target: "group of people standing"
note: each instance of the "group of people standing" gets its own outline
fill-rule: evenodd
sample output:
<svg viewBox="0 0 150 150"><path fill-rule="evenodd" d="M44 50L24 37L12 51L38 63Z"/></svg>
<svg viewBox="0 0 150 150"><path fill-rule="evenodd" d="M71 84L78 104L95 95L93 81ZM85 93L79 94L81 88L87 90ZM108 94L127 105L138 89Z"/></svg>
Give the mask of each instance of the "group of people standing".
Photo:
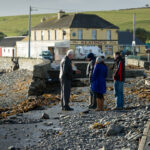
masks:
<svg viewBox="0 0 150 150"><path fill-rule="evenodd" d="M108 70L104 60L105 60L104 56L101 56L96 58L94 54L90 52L87 56L87 61L88 59L89 63L87 67L87 71L86 73L89 78L90 84L90 90L89 105L89 109L95 109L98 111L103 111L104 109L104 95L106 92L106 82L107 74ZM71 89L71 83L73 75L74 74L80 74L81 72L82 71L78 70L73 71L72 66L71 60L73 59L74 55L74 51L72 50L68 50L65 57L62 60L60 64L60 75L59 75L61 86L61 100L62 110L70 111L74 109L69 106L70 93ZM120 52L116 52L114 56L114 62L115 60L114 67L114 72L113 76L114 84L114 93L116 100L116 106L113 110L119 110L123 109L124 104L124 100L123 89L125 78L125 66L124 59L121 57Z"/></svg>

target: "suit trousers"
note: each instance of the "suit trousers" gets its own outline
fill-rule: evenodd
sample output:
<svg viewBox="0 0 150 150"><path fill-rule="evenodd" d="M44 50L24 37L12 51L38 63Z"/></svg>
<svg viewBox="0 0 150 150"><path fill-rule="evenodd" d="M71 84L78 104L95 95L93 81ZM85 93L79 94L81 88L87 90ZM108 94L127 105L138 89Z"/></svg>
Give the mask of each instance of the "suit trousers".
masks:
<svg viewBox="0 0 150 150"><path fill-rule="evenodd" d="M69 106L69 102L71 90L71 80L65 79L60 79L61 87L61 103L62 107L68 107Z"/></svg>

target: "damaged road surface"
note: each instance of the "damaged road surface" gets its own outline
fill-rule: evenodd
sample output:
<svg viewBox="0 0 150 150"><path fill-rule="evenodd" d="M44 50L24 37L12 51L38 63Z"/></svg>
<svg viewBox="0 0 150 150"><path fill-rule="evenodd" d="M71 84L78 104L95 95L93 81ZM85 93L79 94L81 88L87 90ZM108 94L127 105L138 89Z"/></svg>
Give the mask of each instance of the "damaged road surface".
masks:
<svg viewBox="0 0 150 150"><path fill-rule="evenodd" d="M80 149L98 149L102 148L108 150L121 150L126 149L133 150L137 150L140 141L143 134L144 127L149 118L150 114L150 104L149 95L141 96L139 90L145 94L147 94L149 90L149 86L146 86L144 80L140 78L134 79L128 79L125 84L125 109L121 111L114 111L110 110L115 106L115 99L113 93L113 82L107 82L107 93L105 96L105 111L100 111L98 112L94 110L88 110L88 105L89 87L80 87L72 88L71 102L70 104L74 109L74 111L67 112L61 110L61 107L58 93L53 95L49 94L43 94L43 95L31 100L23 99L18 101L16 96L17 104L8 109L9 103L11 103L11 99L5 101L3 105L6 110L1 109L1 115L3 111L0 121L0 150L6 150L10 149L19 150L48 150L69 149L73 150ZM34 101L34 107L30 109L29 104L33 104ZM3 99L1 98L1 104L3 103ZM14 115L13 112L10 116L11 111L14 111Z"/></svg>
<svg viewBox="0 0 150 150"><path fill-rule="evenodd" d="M15 148L26 149L26 147L28 147L27 149L30 149L30 146L34 146L39 144L43 138L43 137L45 133L44 132L51 129L51 130L55 132L59 132L62 131L61 127L59 124L60 119L63 118L68 117L68 115L72 115L80 111L86 109L82 106L86 106L88 104L84 103L86 104L83 103L81 107L77 104L74 105L75 108L76 106L76 110L73 112L62 112L60 106L60 105L53 106L52 108L45 107L39 108L44 110L34 110L26 113L10 116L6 119L2 120L0 120L0 149L5 150L7 150L9 146L14 146ZM42 117L47 114L49 119Z"/></svg>

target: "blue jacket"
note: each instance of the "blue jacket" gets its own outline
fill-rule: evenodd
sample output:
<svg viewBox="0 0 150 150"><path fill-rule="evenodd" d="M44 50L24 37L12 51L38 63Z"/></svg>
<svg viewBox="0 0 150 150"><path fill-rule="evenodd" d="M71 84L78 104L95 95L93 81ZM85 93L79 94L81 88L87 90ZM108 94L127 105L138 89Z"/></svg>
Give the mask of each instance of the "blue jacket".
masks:
<svg viewBox="0 0 150 150"><path fill-rule="evenodd" d="M97 64L96 65L94 68L92 76L92 80L91 87L92 91L97 93L102 94L106 93L106 84L107 70L107 66L105 64L101 63Z"/></svg>

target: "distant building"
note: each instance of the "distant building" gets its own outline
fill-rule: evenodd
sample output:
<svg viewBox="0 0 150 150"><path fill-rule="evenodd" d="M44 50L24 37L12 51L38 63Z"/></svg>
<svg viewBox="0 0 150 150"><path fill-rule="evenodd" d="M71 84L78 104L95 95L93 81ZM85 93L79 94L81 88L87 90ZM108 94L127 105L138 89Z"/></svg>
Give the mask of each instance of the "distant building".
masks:
<svg viewBox="0 0 150 150"><path fill-rule="evenodd" d="M14 57L16 52L16 41L20 41L24 39L26 37L22 36L17 36L15 37L7 37L3 38L0 42L0 56L9 57Z"/></svg>
<svg viewBox="0 0 150 150"><path fill-rule="evenodd" d="M118 32L117 32L119 28L111 23L96 15L88 14L76 14L68 15L64 13L66 12L60 11L57 17L44 21L38 25L33 28L32 27L31 36L31 57L39 57L40 54L42 50L49 50L54 55L56 60L61 59L64 55L67 49L71 48L72 49L76 51L79 50L78 47L83 48L86 53L86 48L90 47L92 49L96 48L96 47L102 50L107 54L105 55L113 55L114 51L118 51ZM27 48L28 43L22 42L17 42L18 56L23 55L27 58L28 54L27 50L23 50L23 46Z"/></svg>
<svg viewBox="0 0 150 150"><path fill-rule="evenodd" d="M119 51L122 51L129 54L133 54L133 45L132 47L133 36L131 32L127 31L118 31L118 43ZM136 42L135 51L137 54L138 55L145 55L145 43L144 43L137 38L136 37L135 44Z"/></svg>

